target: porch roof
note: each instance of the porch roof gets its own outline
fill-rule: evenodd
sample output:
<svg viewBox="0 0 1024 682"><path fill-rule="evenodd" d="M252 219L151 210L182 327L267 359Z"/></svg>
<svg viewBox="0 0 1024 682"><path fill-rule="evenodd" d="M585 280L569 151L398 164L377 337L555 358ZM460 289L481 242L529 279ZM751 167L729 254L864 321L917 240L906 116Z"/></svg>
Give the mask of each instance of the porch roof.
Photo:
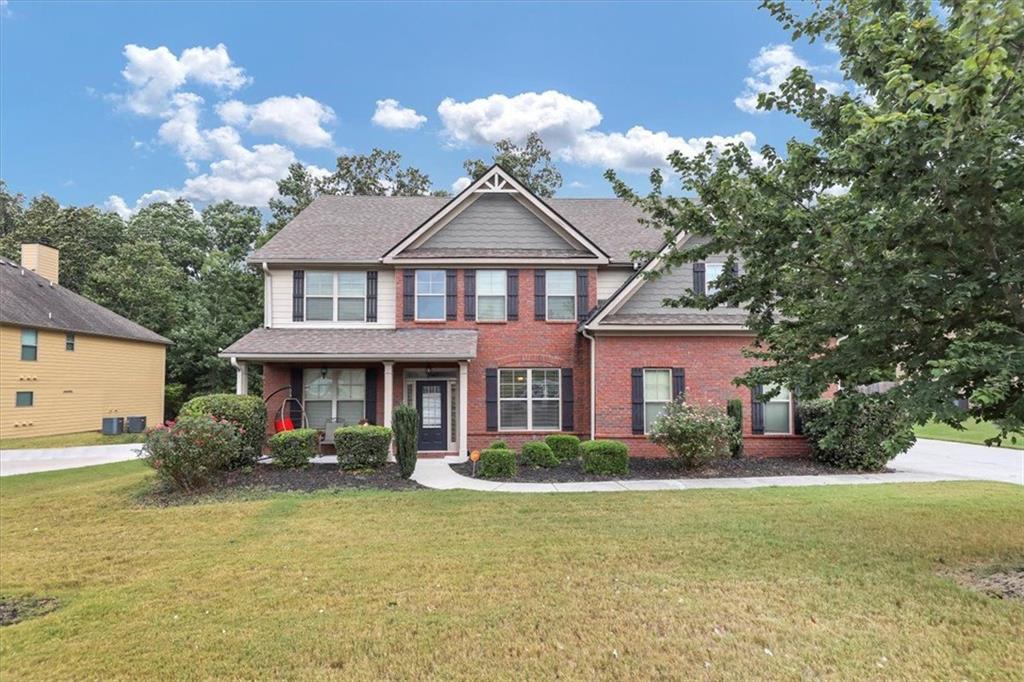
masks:
<svg viewBox="0 0 1024 682"><path fill-rule="evenodd" d="M290 361L335 359L340 360L466 360L476 357L478 333L473 330L441 329L347 329L257 328L219 353L220 357L228 357L244 360L267 361Z"/></svg>

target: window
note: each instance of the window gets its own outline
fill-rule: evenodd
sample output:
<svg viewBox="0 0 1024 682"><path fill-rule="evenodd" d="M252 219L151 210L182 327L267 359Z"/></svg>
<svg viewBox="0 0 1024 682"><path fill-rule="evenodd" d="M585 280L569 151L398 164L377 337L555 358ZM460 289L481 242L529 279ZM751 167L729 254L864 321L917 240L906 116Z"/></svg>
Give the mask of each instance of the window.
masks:
<svg viewBox="0 0 1024 682"><path fill-rule="evenodd" d="M366 272L341 272L337 274L338 284L337 319L341 321L366 321Z"/></svg>
<svg viewBox="0 0 1024 682"><path fill-rule="evenodd" d="M570 270L546 271L546 307L548 320L576 320L576 273Z"/></svg>
<svg viewBox="0 0 1024 682"><path fill-rule="evenodd" d="M791 392L785 388L781 388L778 394L764 404L764 434L791 434ZM763 390L766 394L774 389L774 386L765 386Z"/></svg>
<svg viewBox="0 0 1024 682"><path fill-rule="evenodd" d="M476 320L481 321L506 321L506 300L507 276L505 270L481 270L476 273L477 292L476 311Z"/></svg>
<svg viewBox="0 0 1024 682"><path fill-rule="evenodd" d="M365 416L365 369L306 369L304 373L304 405L309 426L313 428L324 428L327 422L338 422L344 425L354 425Z"/></svg>
<svg viewBox="0 0 1024 682"><path fill-rule="evenodd" d="M446 309L446 275L444 270L417 270L415 277L416 289L415 296L416 302L415 319L423 321L436 321L445 319Z"/></svg>
<svg viewBox="0 0 1024 682"><path fill-rule="evenodd" d="M559 430L561 426L560 391L560 369L501 369L499 373L499 430L520 430L543 431Z"/></svg>
<svg viewBox="0 0 1024 682"><path fill-rule="evenodd" d="M654 423L662 414L671 400L671 371L667 369L644 369L644 413L645 419L644 432L649 433Z"/></svg>
<svg viewBox="0 0 1024 682"><path fill-rule="evenodd" d="M21 329L21 360L26 361L37 361L37 356L38 334L37 330L31 329Z"/></svg>
<svg viewBox="0 0 1024 682"><path fill-rule="evenodd" d="M705 263L705 289L706 295L711 296L718 292L718 288L716 282L721 275L724 269L724 263Z"/></svg>
<svg viewBox="0 0 1024 682"><path fill-rule="evenodd" d="M307 271L305 284L306 302L306 312L305 319L312 321L328 321L333 320L334 273L327 272Z"/></svg>
<svg viewBox="0 0 1024 682"><path fill-rule="evenodd" d="M366 272L360 271L327 272L321 271L307 271L305 282L305 300L306 312L305 319L311 321L350 321L361 322L366 320Z"/></svg>
<svg viewBox="0 0 1024 682"><path fill-rule="evenodd" d="M75 351L75 334L71 332L67 332L65 339L65 347L67 351Z"/></svg>
<svg viewBox="0 0 1024 682"><path fill-rule="evenodd" d="M16 407L29 407L33 406L34 393L30 391L18 391L16 394Z"/></svg>

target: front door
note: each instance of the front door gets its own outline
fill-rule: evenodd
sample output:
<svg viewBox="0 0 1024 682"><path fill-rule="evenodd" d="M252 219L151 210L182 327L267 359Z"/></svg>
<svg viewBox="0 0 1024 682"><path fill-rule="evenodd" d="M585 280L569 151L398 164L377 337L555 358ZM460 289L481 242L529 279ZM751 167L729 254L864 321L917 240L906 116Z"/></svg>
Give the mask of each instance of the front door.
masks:
<svg viewBox="0 0 1024 682"><path fill-rule="evenodd" d="M447 381L416 381L416 408L419 415L419 438L418 449L422 451L446 451L448 446L447 401Z"/></svg>

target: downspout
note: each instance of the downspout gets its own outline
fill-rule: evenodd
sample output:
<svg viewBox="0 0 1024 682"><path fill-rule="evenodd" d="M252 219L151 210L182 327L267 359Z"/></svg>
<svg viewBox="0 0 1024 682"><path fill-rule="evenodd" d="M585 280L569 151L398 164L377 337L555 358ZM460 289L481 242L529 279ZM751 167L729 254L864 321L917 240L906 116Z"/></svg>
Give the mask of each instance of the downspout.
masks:
<svg viewBox="0 0 1024 682"><path fill-rule="evenodd" d="M596 373L596 340L594 336L587 332L585 328L581 327L580 331L583 337L589 339L590 343L590 379L589 383L590 387L590 440L596 439Z"/></svg>
<svg viewBox="0 0 1024 682"><path fill-rule="evenodd" d="M268 265L265 260L262 264L262 269L264 274L265 290L264 294L265 298L264 309L264 328L271 328L272 324L272 279Z"/></svg>

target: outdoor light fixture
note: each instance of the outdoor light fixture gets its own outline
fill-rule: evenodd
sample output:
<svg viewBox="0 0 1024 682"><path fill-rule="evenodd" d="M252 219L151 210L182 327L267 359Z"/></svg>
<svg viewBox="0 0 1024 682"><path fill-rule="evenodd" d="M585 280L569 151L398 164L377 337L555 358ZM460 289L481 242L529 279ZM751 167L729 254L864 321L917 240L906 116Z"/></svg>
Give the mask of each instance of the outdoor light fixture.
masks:
<svg viewBox="0 0 1024 682"><path fill-rule="evenodd" d="M328 372L327 368L321 368L320 373L321 379L326 379L328 374Z"/></svg>

